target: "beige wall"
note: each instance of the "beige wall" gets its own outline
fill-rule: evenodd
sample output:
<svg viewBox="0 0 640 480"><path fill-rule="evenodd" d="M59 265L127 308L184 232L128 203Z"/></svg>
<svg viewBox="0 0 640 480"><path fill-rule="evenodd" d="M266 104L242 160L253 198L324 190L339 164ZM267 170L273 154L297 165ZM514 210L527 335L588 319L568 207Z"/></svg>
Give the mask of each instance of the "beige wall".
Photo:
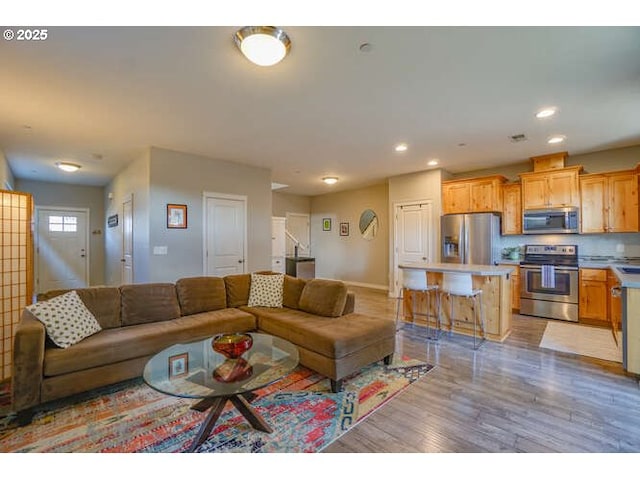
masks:
<svg viewBox="0 0 640 480"><path fill-rule="evenodd" d="M439 169L435 169L392 177L388 181L389 189L388 207L390 228L388 234L389 252L394 252L394 222L395 208L397 204L418 201L430 202L432 206L432 223L431 227L432 243L434 251L432 253L433 261L439 261L440 216L442 211L441 200L441 184L443 175L449 175ZM394 284L397 273L394 269L394 255L390 254L387 259L389 276L387 280L389 291L394 292Z"/></svg>
<svg viewBox="0 0 640 480"><path fill-rule="evenodd" d="M105 231L104 200L104 187L86 186L16 179L15 190L31 193L36 207L49 207L84 208L89 209L89 257L90 285L101 285L105 283L105 245L104 241Z"/></svg>
<svg viewBox="0 0 640 480"><path fill-rule="evenodd" d="M386 183L365 188L311 197L311 253L316 259L316 276L320 278L338 279L349 283L385 289L387 285L388 267L388 192ZM378 236L371 240L365 240L360 234L358 227L360 215L366 209L372 209L377 213L379 220ZM340 226L342 222L349 222L349 236L340 236ZM332 223L331 231L322 231L322 218L330 218Z"/></svg>
<svg viewBox="0 0 640 480"><path fill-rule="evenodd" d="M566 160L566 166L581 165L584 167L583 173L596 173L634 168L640 163L640 146L627 147L601 151L587 154L575 155L571 155L570 150ZM531 159L522 161L516 161L512 164L500 167L472 171L454 174L450 174L452 179L457 179L479 177L498 174L503 175L512 181L519 181L519 174L532 171L533 169Z"/></svg>
<svg viewBox="0 0 640 480"><path fill-rule="evenodd" d="M114 214L118 214L119 220L117 227L107 227L105 222L105 278L107 285L121 285L122 234L122 206L125 199L132 197L133 201L133 249L134 283L144 283L150 281L149 250L149 196L150 186L149 182L150 160L150 153L148 150L138 158L133 161L112 180L105 188L105 202L106 210L105 219Z"/></svg>
<svg viewBox="0 0 640 480"><path fill-rule="evenodd" d="M272 194L272 215L278 217L285 217L287 212L292 213L298 213L311 214L311 197L307 196L288 194L281 192L274 191Z"/></svg>

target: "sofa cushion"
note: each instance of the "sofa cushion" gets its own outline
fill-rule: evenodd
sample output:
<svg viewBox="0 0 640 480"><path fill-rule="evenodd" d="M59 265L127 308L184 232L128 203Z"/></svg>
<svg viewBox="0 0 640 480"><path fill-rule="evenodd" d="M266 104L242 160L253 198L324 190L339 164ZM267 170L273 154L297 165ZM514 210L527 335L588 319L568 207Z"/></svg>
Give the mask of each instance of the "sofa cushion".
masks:
<svg viewBox="0 0 640 480"><path fill-rule="evenodd" d="M299 302L299 308L305 312L328 317L338 317L342 315L345 307L347 296L347 286L342 282L333 280L317 279L312 279L307 282L302 291Z"/></svg>
<svg viewBox="0 0 640 480"><path fill-rule="evenodd" d="M90 287L75 290L85 306L94 316L100 325L102 329L117 328L121 326L120 311L121 300L120 297L120 290L116 287ZM38 301L48 300L72 290L66 289L64 290L53 290L43 293L37 295Z"/></svg>
<svg viewBox="0 0 640 480"><path fill-rule="evenodd" d="M104 330L67 349L47 349L45 353L44 366L44 375L48 377L116 363L135 358L152 355L174 344L187 343L231 331L251 331L256 329L256 320L254 316L237 309L223 309L214 311L200 313L171 320L129 326L116 329Z"/></svg>
<svg viewBox="0 0 640 480"><path fill-rule="evenodd" d="M294 277L289 275L285 275L283 287L283 306L294 309L299 309L299 300L307 281L306 279Z"/></svg>
<svg viewBox="0 0 640 480"><path fill-rule="evenodd" d="M149 283L147 284L140 284L124 285L120 287L121 297L121 307L122 325L127 326L174 319L180 317L180 308L174 284L168 283Z"/></svg>
<svg viewBox="0 0 640 480"><path fill-rule="evenodd" d="M75 290L48 300L35 303L26 307L45 327L47 335L58 347L67 348L100 331L101 327L94 316L86 307Z"/></svg>
<svg viewBox="0 0 640 480"><path fill-rule="evenodd" d="M255 315L258 320L258 330L287 340L298 346L317 353L329 358L338 359L351 354L387 338L393 338L395 334L395 322L387 319L367 316L356 313L349 314L338 318L329 318L311 314L287 308L279 309L256 307L243 307L242 309Z"/></svg>
<svg viewBox="0 0 640 480"><path fill-rule="evenodd" d="M225 287L226 287L227 307L232 308L247 305L250 291L251 275L249 274L236 274L234 275L228 275L224 277Z"/></svg>
<svg viewBox="0 0 640 480"><path fill-rule="evenodd" d="M181 310L181 314L184 316L202 312L218 310L226 307L226 290L223 278L202 276L179 279L176 283L176 290Z"/></svg>
<svg viewBox="0 0 640 480"><path fill-rule="evenodd" d="M251 273L250 292L247 304L249 306L257 306L281 308L283 299L283 288L284 274L265 274Z"/></svg>

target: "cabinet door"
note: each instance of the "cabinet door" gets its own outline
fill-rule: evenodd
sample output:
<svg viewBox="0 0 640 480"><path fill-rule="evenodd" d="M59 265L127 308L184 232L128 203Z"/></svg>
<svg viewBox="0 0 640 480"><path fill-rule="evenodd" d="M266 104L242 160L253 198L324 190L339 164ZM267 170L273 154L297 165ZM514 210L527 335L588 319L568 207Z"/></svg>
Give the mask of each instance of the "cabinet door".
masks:
<svg viewBox="0 0 640 480"><path fill-rule="evenodd" d="M555 173L548 174L548 206L553 207L579 206L578 183L578 176L577 172L572 170L568 172L563 171Z"/></svg>
<svg viewBox="0 0 640 480"><path fill-rule="evenodd" d="M498 192L499 184L493 180L478 180L470 183L470 192L471 212L486 212L499 211L501 206L497 204Z"/></svg>
<svg viewBox="0 0 640 480"><path fill-rule="evenodd" d="M521 184L511 184L503 186L503 205L502 210L503 214L502 219L502 235L518 235L522 233L522 218L521 195Z"/></svg>
<svg viewBox="0 0 640 480"><path fill-rule="evenodd" d="M457 183L445 184L442 185L443 214L456 213L468 213L471 207L470 198L470 186L469 182L455 182Z"/></svg>
<svg viewBox="0 0 640 480"><path fill-rule="evenodd" d="M607 308L608 302L607 277L607 271L602 269L586 269L580 269L579 275L580 279L579 294L579 316L581 319L608 320Z"/></svg>
<svg viewBox="0 0 640 480"><path fill-rule="evenodd" d="M607 182L606 177L602 175L590 176L580 179L581 213L581 233L602 233L607 231L606 219L607 213Z"/></svg>
<svg viewBox="0 0 640 480"><path fill-rule="evenodd" d="M522 209L538 209L547 207L548 200L547 199L547 175L540 175L538 176L532 176L522 179Z"/></svg>
<svg viewBox="0 0 640 480"><path fill-rule="evenodd" d="M638 215L638 178L636 174L624 173L626 174L613 174L609 175L608 190L608 200L609 204L608 215L609 232L638 232L639 228Z"/></svg>

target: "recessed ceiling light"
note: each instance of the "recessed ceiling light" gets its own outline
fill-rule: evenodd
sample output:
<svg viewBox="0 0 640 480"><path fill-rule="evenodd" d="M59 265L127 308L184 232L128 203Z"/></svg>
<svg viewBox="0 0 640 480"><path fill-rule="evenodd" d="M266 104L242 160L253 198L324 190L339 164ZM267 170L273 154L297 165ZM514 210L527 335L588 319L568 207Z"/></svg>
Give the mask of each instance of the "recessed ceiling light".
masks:
<svg viewBox="0 0 640 480"><path fill-rule="evenodd" d="M290 39L282 29L271 26L248 26L237 31L234 36L235 43L248 60L260 66L271 66L276 64L284 58L290 49L291 43Z"/></svg>
<svg viewBox="0 0 640 480"><path fill-rule="evenodd" d="M80 165L68 162L56 162L56 166L60 169L66 172L74 172L80 169L81 167Z"/></svg>
<svg viewBox="0 0 640 480"><path fill-rule="evenodd" d="M372 49L372 45L369 43L362 43L359 47L360 52L365 53L370 53Z"/></svg>
<svg viewBox="0 0 640 480"><path fill-rule="evenodd" d="M556 144L564 142L566 138L564 135L555 135L553 136L548 138L547 143L552 144Z"/></svg>
<svg viewBox="0 0 640 480"><path fill-rule="evenodd" d="M555 107L547 107L540 110L536 113L536 118L547 118L552 116L557 112L557 108Z"/></svg>
<svg viewBox="0 0 640 480"><path fill-rule="evenodd" d="M329 185L333 185L333 184L337 183L338 179L337 177L323 177L323 182Z"/></svg>
<svg viewBox="0 0 640 480"><path fill-rule="evenodd" d="M429 161L428 160L427 165L431 166L435 166L439 164L439 160L437 159L433 159Z"/></svg>
<svg viewBox="0 0 640 480"><path fill-rule="evenodd" d="M395 151L398 152L403 152L407 151L408 147L407 144L403 143L401 143L395 146Z"/></svg>

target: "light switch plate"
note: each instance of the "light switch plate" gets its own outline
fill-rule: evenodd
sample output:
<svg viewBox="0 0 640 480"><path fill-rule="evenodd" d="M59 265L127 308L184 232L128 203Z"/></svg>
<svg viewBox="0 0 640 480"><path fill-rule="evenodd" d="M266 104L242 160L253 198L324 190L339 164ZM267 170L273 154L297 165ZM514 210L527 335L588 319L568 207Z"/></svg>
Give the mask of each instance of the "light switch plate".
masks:
<svg viewBox="0 0 640 480"><path fill-rule="evenodd" d="M153 249L153 254L156 255L167 255L168 251L168 247L166 246L154 246Z"/></svg>

